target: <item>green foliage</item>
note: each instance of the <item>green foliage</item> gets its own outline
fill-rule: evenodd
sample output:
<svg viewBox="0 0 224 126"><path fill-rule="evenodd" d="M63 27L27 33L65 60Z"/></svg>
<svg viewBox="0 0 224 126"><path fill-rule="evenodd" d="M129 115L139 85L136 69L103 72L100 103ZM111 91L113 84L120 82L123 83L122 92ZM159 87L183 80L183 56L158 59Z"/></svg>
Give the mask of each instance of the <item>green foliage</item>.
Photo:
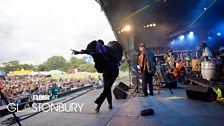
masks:
<svg viewBox="0 0 224 126"><path fill-rule="evenodd" d="M0 70L3 69L7 74L9 71L22 70L20 69L29 70L45 71L54 70L61 70L66 72L70 69L80 68L84 70L85 71L94 73L95 71L96 73L96 69L94 68L94 64L89 63L84 61L83 59L79 59L75 57L71 57L69 61L65 61L67 60L61 56L53 56L49 58L45 62L41 64L36 67L32 66L34 65L24 64L20 64L18 60L9 61L9 62L4 64L4 67L0 68Z"/></svg>
<svg viewBox="0 0 224 126"><path fill-rule="evenodd" d="M88 63L84 63L86 64L82 64L77 68L82 69L85 71L90 72L96 72L96 69L94 68L94 64Z"/></svg>
<svg viewBox="0 0 224 126"><path fill-rule="evenodd" d="M1 69L5 71L5 73L9 73L10 71L21 70L21 69L28 70L34 70L34 66L33 65L25 64L20 64L18 60L12 60L14 61L10 61L6 63L4 63L4 67Z"/></svg>
<svg viewBox="0 0 224 126"><path fill-rule="evenodd" d="M19 70L23 69L26 70L34 70L34 66L33 65L25 64L20 64L19 68L21 68Z"/></svg>
<svg viewBox="0 0 224 126"><path fill-rule="evenodd" d="M37 66L37 71L44 71L45 69L45 65L43 64L41 64Z"/></svg>
<svg viewBox="0 0 224 126"><path fill-rule="evenodd" d="M0 70L4 70L4 67L0 67Z"/></svg>
<svg viewBox="0 0 224 126"><path fill-rule="evenodd" d="M123 72L128 71L128 64L125 60L123 63L122 61L120 68L119 66L120 71L125 71Z"/></svg>
<svg viewBox="0 0 224 126"><path fill-rule="evenodd" d="M86 62L82 59L79 59L75 57L70 57L69 61L65 62L67 61L61 56L52 56L54 57L50 57L47 61L42 64L40 64L37 68L38 71L47 71L57 69L57 70L61 70L66 72L70 69L80 68L88 72L96 72L96 71L93 64Z"/></svg>
<svg viewBox="0 0 224 126"><path fill-rule="evenodd" d="M52 70L59 69L63 68L66 64L66 62L65 58L64 58L61 56L53 56L49 58L48 58L46 62L44 62L44 70L48 70L46 71Z"/></svg>
<svg viewBox="0 0 224 126"><path fill-rule="evenodd" d="M66 65L69 66L70 69L75 68L77 68L81 65L86 63L83 59L79 59L75 57L70 57L70 59L67 63Z"/></svg>

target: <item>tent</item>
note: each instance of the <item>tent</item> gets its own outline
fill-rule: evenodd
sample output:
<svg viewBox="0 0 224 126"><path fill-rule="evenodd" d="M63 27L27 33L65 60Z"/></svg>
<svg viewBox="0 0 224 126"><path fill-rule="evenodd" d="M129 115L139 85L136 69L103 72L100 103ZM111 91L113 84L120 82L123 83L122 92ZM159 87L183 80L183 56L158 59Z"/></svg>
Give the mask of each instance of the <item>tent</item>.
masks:
<svg viewBox="0 0 224 126"><path fill-rule="evenodd" d="M50 75L55 74L65 74L65 72L58 70L53 70L49 71L49 73Z"/></svg>
<svg viewBox="0 0 224 126"><path fill-rule="evenodd" d="M4 76L5 74L6 73L2 70L0 70L0 76Z"/></svg>
<svg viewBox="0 0 224 126"><path fill-rule="evenodd" d="M27 75L33 72L32 70L23 70L23 69L19 71L13 71L13 75Z"/></svg>

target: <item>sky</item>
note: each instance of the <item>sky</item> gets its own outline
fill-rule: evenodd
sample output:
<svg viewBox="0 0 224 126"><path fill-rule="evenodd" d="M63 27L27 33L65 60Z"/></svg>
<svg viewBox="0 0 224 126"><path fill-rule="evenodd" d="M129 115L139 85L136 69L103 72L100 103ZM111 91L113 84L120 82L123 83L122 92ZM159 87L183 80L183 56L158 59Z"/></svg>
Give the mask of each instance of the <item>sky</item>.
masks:
<svg viewBox="0 0 224 126"><path fill-rule="evenodd" d="M27 63L37 65L42 63L52 56L62 56L68 60L71 56L71 52L70 49L78 49L76 50L84 49L88 43L94 40L102 39L107 43L108 41L115 40L115 38L110 26L105 16L98 3L94 0L0 0L0 64L13 60L18 60L22 63Z"/></svg>

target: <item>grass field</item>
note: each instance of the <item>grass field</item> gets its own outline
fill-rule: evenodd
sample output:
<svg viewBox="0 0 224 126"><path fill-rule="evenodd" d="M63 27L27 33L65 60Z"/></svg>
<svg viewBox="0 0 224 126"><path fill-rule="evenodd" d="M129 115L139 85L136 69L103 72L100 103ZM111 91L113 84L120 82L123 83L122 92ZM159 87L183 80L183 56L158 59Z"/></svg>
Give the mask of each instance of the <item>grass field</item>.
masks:
<svg viewBox="0 0 224 126"><path fill-rule="evenodd" d="M68 78L81 79L86 78L90 76L96 78L98 78L98 75L101 75L98 73L78 73L76 74L62 74L52 75L53 80L54 79L58 79L62 78L67 79ZM128 75L128 72L120 72L119 75L119 77L123 77Z"/></svg>

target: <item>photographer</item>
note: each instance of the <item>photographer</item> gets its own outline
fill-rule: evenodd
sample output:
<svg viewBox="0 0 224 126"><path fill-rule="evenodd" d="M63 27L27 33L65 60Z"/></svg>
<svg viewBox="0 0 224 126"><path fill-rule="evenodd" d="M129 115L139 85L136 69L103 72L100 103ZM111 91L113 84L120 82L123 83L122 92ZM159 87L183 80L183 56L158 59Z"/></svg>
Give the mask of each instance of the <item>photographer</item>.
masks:
<svg viewBox="0 0 224 126"><path fill-rule="evenodd" d="M98 113L100 110L100 108L105 99L107 98L107 99L109 106L108 108L111 109L113 108L112 103L112 97L111 88L117 77L118 77L119 71L118 66L119 68L120 63L119 63L123 54L121 45L116 41L112 41L107 44L109 45L104 45L104 42L101 40L95 41L90 42L87 47L86 50L81 50L80 52L73 50L73 54L88 54L92 56L94 60L95 64L95 66L94 66L99 73L103 73L104 90L96 100L95 102L97 105L96 109L94 110Z"/></svg>

